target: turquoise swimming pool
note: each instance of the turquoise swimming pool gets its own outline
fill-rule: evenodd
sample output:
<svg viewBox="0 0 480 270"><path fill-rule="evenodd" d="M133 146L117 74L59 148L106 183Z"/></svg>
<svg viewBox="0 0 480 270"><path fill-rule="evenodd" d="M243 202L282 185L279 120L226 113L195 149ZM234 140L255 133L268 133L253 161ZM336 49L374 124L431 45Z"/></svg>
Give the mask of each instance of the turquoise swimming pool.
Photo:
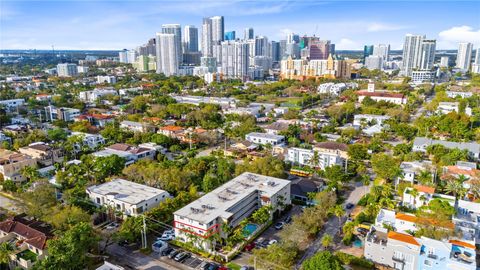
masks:
<svg viewBox="0 0 480 270"><path fill-rule="evenodd" d="M353 246L355 247L359 247L359 248L363 246L363 243L361 239L356 238L353 242Z"/></svg>
<svg viewBox="0 0 480 270"><path fill-rule="evenodd" d="M258 225L250 223L246 225L245 226L243 229L243 236L246 238L253 234L257 229L258 227Z"/></svg>

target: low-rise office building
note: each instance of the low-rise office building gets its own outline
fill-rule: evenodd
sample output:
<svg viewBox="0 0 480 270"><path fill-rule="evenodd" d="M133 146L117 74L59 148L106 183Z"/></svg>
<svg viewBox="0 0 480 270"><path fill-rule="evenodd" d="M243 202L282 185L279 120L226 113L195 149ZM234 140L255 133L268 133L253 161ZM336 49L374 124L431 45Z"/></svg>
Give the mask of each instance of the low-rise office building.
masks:
<svg viewBox="0 0 480 270"><path fill-rule="evenodd" d="M265 205L272 206L272 213L281 210L287 205L291 204L290 191L290 181L272 177L245 172L214 190L184 207L174 213L174 222L176 241L191 242L193 235L197 240L193 241L193 245L208 251L212 250L216 244L215 239L210 236L217 234L223 238L227 237L226 233L222 231L223 225L234 228L239 225L241 221L248 217L256 210Z"/></svg>
<svg viewBox="0 0 480 270"><path fill-rule="evenodd" d="M283 145L285 142L285 137L281 135L279 135L271 134L267 133L252 132L246 135L246 140L256 144L262 145L266 145L269 144L273 146L278 145Z"/></svg>
<svg viewBox="0 0 480 270"><path fill-rule="evenodd" d="M137 216L157 206L166 199L170 197L169 193L163 190L144 185L121 179L113 179L115 180L98 185L88 187L86 191L91 201L100 207L105 207L121 213L125 216Z"/></svg>

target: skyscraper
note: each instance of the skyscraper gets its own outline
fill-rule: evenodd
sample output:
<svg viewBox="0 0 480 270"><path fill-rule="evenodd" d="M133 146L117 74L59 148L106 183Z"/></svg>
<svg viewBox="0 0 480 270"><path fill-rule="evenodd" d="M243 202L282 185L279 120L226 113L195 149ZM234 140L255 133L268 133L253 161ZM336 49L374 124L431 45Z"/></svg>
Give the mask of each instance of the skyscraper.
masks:
<svg viewBox="0 0 480 270"><path fill-rule="evenodd" d="M309 60L326 60L328 57L330 53L330 41L328 40L317 40L313 39L311 40L310 40L308 45L309 53Z"/></svg>
<svg viewBox="0 0 480 270"><path fill-rule="evenodd" d="M365 45L364 47L363 54L363 58L365 64L365 58L373 54L373 47L375 46L371 45Z"/></svg>
<svg viewBox="0 0 480 270"><path fill-rule="evenodd" d="M60 77L68 77L77 76L78 74L78 72L77 65L72 63L63 63L57 65L57 75Z"/></svg>
<svg viewBox="0 0 480 270"><path fill-rule="evenodd" d="M156 38L150 38L147 43L139 47L138 48L138 52L139 56L146 56L151 55L155 56L156 54Z"/></svg>
<svg viewBox="0 0 480 270"><path fill-rule="evenodd" d="M246 80L248 75L249 61L249 48L248 43L240 41L225 41L221 43L222 50L222 54L221 69L222 73L225 78Z"/></svg>
<svg viewBox="0 0 480 270"><path fill-rule="evenodd" d="M224 20L223 16L216 16L212 17L203 19L202 30L202 39L201 43L202 55L205 57L213 57L213 45L220 45L220 42L224 40Z"/></svg>
<svg viewBox="0 0 480 270"><path fill-rule="evenodd" d="M459 44L459 48L457 53L456 66L458 68L464 71L468 71L470 67L472 55L473 45L472 43L464 42L460 43ZM478 53L477 51L477 55L478 57Z"/></svg>
<svg viewBox="0 0 480 270"><path fill-rule="evenodd" d="M184 28L183 42L184 48L183 52L185 53L192 52L198 52L198 28L192 25L186 25Z"/></svg>
<svg viewBox="0 0 480 270"><path fill-rule="evenodd" d="M390 45L388 44L379 44L375 46L374 46L372 55L375 56L382 57L383 61L388 61L390 50Z"/></svg>
<svg viewBox="0 0 480 270"><path fill-rule="evenodd" d="M226 32L225 35L224 40L235 40L236 38L236 32L234 31L228 31L230 32Z"/></svg>
<svg viewBox="0 0 480 270"><path fill-rule="evenodd" d="M270 56L272 60L272 62L278 62L281 60L280 49L280 42L275 41L271 41L270 50L271 55Z"/></svg>
<svg viewBox="0 0 480 270"><path fill-rule="evenodd" d="M405 76L411 76L414 69L425 70L429 70L433 68L434 58L435 58L436 40L427 40L425 36L419 35L414 35L408 34L405 38L403 49L403 63L402 67L401 74Z"/></svg>
<svg viewBox="0 0 480 270"><path fill-rule="evenodd" d="M435 56L436 44L436 40L429 40L423 39L425 40L422 40L420 57L420 61L418 66L416 67L422 70L431 70L433 67Z"/></svg>
<svg viewBox="0 0 480 270"><path fill-rule="evenodd" d="M178 59L177 62L178 64L182 63L182 41L181 28L180 24L163 24L162 27L162 33L167 34L174 34L175 42L175 47L176 53L175 53Z"/></svg>
<svg viewBox="0 0 480 270"><path fill-rule="evenodd" d="M119 52L119 62L122 63L128 63L128 51L127 49L123 49L123 50Z"/></svg>
<svg viewBox="0 0 480 270"><path fill-rule="evenodd" d="M474 63L472 65L472 73L476 73L476 74L480 73L480 47L477 47L475 55Z"/></svg>
<svg viewBox="0 0 480 270"><path fill-rule="evenodd" d="M269 48L268 38L265 36L258 36L256 37L255 38L255 56L268 56Z"/></svg>
<svg viewBox="0 0 480 270"><path fill-rule="evenodd" d="M252 28L245 28L244 31L244 40L253 39L254 37L254 29Z"/></svg>
<svg viewBox="0 0 480 270"><path fill-rule="evenodd" d="M440 62L440 67L448 67L449 65L449 57L447 56L442 56Z"/></svg>
<svg viewBox="0 0 480 270"><path fill-rule="evenodd" d="M156 43L157 49L157 73L162 73L167 76L176 75L178 72L179 61L178 52L179 54L178 47L178 40L175 34L165 33L157 33L157 39Z"/></svg>

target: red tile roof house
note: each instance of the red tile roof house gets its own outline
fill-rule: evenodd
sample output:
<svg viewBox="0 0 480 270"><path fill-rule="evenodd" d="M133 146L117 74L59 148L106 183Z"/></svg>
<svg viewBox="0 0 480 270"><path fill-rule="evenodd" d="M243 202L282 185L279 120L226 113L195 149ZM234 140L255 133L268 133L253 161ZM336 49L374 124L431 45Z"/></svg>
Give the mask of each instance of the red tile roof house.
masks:
<svg viewBox="0 0 480 270"><path fill-rule="evenodd" d="M14 267L19 267L25 269L31 268L31 267L35 262L44 258L47 250L47 240L53 238L52 228L47 224L30 217L27 217L24 213L10 218L0 223L0 243L9 242L15 247L15 251L10 257L10 265Z"/></svg>

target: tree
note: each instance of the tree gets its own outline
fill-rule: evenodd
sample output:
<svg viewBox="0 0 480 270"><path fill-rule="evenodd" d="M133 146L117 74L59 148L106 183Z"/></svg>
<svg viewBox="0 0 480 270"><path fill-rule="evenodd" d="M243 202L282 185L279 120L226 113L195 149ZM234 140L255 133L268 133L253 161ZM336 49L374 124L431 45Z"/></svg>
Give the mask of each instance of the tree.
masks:
<svg viewBox="0 0 480 270"><path fill-rule="evenodd" d="M2 265L7 267L4 269L8 269L8 265L10 261L10 255L12 255L14 253L15 249L13 245L10 242L7 241L0 243L0 268L3 269Z"/></svg>
<svg viewBox="0 0 480 270"><path fill-rule="evenodd" d="M26 166L22 168L20 172L22 176L26 178L28 182L33 182L39 178L39 176L40 176L36 166Z"/></svg>
<svg viewBox="0 0 480 270"><path fill-rule="evenodd" d="M76 225L59 237L47 241L48 251L48 255L44 260L40 261L36 264L36 269L85 269L87 260L86 253L95 246L98 240L92 227L88 223L81 222Z"/></svg>
<svg viewBox="0 0 480 270"><path fill-rule="evenodd" d="M452 194L455 198L455 206L456 208L458 204L458 200L462 198L466 195L467 191L463 184L465 180L465 176L456 178L452 176L447 179L446 182L445 188L445 192L448 193Z"/></svg>
<svg viewBox="0 0 480 270"><path fill-rule="evenodd" d="M322 245L325 248L323 249L328 249L328 248L333 242L333 237L330 235L326 234L322 237L321 241Z"/></svg>
<svg viewBox="0 0 480 270"><path fill-rule="evenodd" d="M271 216L271 206L262 206L262 207L258 209L252 214L252 218L255 223L259 224L263 224L270 220Z"/></svg>
<svg viewBox="0 0 480 270"><path fill-rule="evenodd" d="M248 172L255 173L263 175L276 177L283 178L285 175L284 170L285 170L283 161L270 155L253 160L255 161L250 161L252 162L246 161L242 164L237 165L235 173L238 175L244 172Z"/></svg>
<svg viewBox="0 0 480 270"><path fill-rule="evenodd" d="M56 142L60 141L64 141L67 139L68 135L66 131L64 129L60 128L55 128L47 131L47 135L50 140Z"/></svg>
<svg viewBox="0 0 480 270"><path fill-rule="evenodd" d="M293 267L296 258L298 253L298 249L294 246L290 244L283 243L281 244L275 244L271 245L266 248L258 249L253 249L253 256L250 257L252 264L254 259L256 259L257 268L262 269L273 269L278 270L289 269Z"/></svg>
<svg viewBox="0 0 480 270"><path fill-rule="evenodd" d="M53 213L47 216L46 220L51 224L57 229L62 231L66 231L70 229L76 225L82 222L88 223L91 218L89 214L80 208L76 206L68 205L54 209Z"/></svg>
<svg viewBox="0 0 480 270"><path fill-rule="evenodd" d="M96 181L101 183L105 181L105 178L112 175L116 175L120 174L122 170L125 166L125 159L116 155L112 155L104 157L95 157L93 168L94 172L94 177Z"/></svg>
<svg viewBox="0 0 480 270"><path fill-rule="evenodd" d="M362 160L367 159L369 158L368 149L366 145L362 144L351 144L349 145L348 146L348 154L351 159L356 160Z"/></svg>
<svg viewBox="0 0 480 270"><path fill-rule="evenodd" d="M388 180L392 180L400 174L401 172L399 165L399 163L396 159L389 155L382 153L377 154L373 155L371 161L373 170L377 175L379 177Z"/></svg>
<svg viewBox="0 0 480 270"><path fill-rule="evenodd" d="M345 211L341 205L336 205L333 210L333 214L338 218L339 222L340 225L341 223L341 218L345 215Z"/></svg>
<svg viewBox="0 0 480 270"><path fill-rule="evenodd" d="M327 251L323 251L317 253L312 257L304 261L302 265L302 269L305 270L342 270L344 269L341 264L339 260L331 253Z"/></svg>
<svg viewBox="0 0 480 270"><path fill-rule="evenodd" d="M52 207L57 204L55 188L51 184L47 183L40 183L33 191L22 193L20 196L24 203L23 207L25 211L28 215L36 217L41 219L45 217L50 214Z"/></svg>

